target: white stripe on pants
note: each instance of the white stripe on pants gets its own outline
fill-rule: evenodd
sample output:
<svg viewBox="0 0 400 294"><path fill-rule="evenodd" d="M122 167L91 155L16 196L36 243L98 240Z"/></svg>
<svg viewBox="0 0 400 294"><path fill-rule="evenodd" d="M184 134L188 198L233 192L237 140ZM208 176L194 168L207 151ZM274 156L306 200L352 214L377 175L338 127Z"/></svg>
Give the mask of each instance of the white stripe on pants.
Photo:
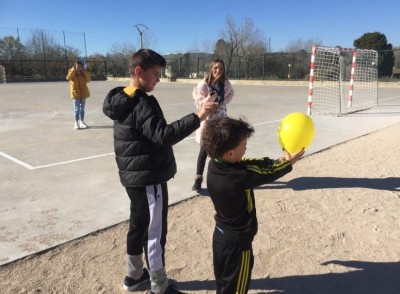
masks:
<svg viewBox="0 0 400 294"><path fill-rule="evenodd" d="M148 231L148 240L147 253L149 262L149 266L151 271L156 271L164 267L162 258L163 250L161 246L162 227L163 219L162 221L163 205L163 198L161 184L146 186L146 191L148 202L150 215L150 219Z"/></svg>

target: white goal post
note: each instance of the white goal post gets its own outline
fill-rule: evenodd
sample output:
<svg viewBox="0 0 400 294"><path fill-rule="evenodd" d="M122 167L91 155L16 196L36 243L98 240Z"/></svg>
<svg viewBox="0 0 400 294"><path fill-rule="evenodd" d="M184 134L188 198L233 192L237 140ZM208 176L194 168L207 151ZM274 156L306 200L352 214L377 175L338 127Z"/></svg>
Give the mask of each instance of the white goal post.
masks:
<svg viewBox="0 0 400 294"><path fill-rule="evenodd" d="M375 50L333 47L313 46L311 54L310 76L308 98L308 107L307 112L310 116L311 113L330 114L341 116L341 115L377 106L378 102L378 54Z"/></svg>

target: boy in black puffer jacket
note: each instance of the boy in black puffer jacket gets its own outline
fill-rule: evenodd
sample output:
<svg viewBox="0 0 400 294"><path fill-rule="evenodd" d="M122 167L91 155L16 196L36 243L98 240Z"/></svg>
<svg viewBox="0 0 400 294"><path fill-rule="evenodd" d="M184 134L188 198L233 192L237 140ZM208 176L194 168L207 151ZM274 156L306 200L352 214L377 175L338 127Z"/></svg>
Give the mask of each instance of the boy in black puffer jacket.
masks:
<svg viewBox="0 0 400 294"><path fill-rule="evenodd" d="M160 54L148 49L141 49L132 56L129 66L131 78L129 87L118 87L110 91L104 100L103 113L114 121L114 144L116 160L122 185L124 186L131 201L130 210L130 224L127 236L127 275L124 282L124 289L130 291L137 289L139 285L150 279L152 293L180 293L173 285L168 283L165 267L165 261L164 257L167 229L168 191L166 182L176 174L176 164L172 146L188 136L200 126L200 122L218 106L210 102L203 106L197 114L191 113L174 122L168 124L165 119L159 103L155 97L146 93L152 92L159 81L162 69L166 67L166 61ZM145 256L148 269L144 268L143 259L143 251Z"/></svg>

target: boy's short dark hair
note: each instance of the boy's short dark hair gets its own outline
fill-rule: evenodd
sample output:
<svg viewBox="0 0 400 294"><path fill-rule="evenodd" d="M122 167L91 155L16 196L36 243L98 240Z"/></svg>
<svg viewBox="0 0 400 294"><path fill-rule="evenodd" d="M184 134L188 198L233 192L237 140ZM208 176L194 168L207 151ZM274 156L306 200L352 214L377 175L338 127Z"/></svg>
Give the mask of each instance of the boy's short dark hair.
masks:
<svg viewBox="0 0 400 294"><path fill-rule="evenodd" d="M139 66L144 70L146 70L155 66L159 66L163 68L165 68L166 64L166 61L164 57L154 51L150 49L141 49L132 55L132 56L129 63L129 71L131 75L134 75L134 69L138 66Z"/></svg>
<svg viewBox="0 0 400 294"><path fill-rule="evenodd" d="M237 119L226 117L221 117L215 119L209 120L206 124L202 134L202 145L203 147L211 158L221 158L225 152L235 148L241 143L243 139L248 138L253 135L254 129L251 125L242 118Z"/></svg>

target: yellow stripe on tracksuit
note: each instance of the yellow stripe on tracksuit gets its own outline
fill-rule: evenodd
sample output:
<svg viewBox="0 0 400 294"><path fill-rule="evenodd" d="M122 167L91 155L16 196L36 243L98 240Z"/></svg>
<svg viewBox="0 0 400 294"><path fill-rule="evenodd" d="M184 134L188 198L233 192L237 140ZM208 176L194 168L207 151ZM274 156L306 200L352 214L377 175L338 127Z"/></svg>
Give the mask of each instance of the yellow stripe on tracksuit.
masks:
<svg viewBox="0 0 400 294"><path fill-rule="evenodd" d="M246 190L247 205L247 209L248 213L252 212L254 207L251 195L251 190Z"/></svg>
<svg viewBox="0 0 400 294"><path fill-rule="evenodd" d="M238 282L235 294L239 294L246 293L247 286L250 268L250 250L247 250L242 252L241 261L241 265L240 272L238 278Z"/></svg>
<svg viewBox="0 0 400 294"><path fill-rule="evenodd" d="M285 160L280 162L279 162L272 165L272 168L262 168L256 165L250 165L246 166L246 170L247 169L259 174L269 174L283 169L286 168L289 163L290 162Z"/></svg>

